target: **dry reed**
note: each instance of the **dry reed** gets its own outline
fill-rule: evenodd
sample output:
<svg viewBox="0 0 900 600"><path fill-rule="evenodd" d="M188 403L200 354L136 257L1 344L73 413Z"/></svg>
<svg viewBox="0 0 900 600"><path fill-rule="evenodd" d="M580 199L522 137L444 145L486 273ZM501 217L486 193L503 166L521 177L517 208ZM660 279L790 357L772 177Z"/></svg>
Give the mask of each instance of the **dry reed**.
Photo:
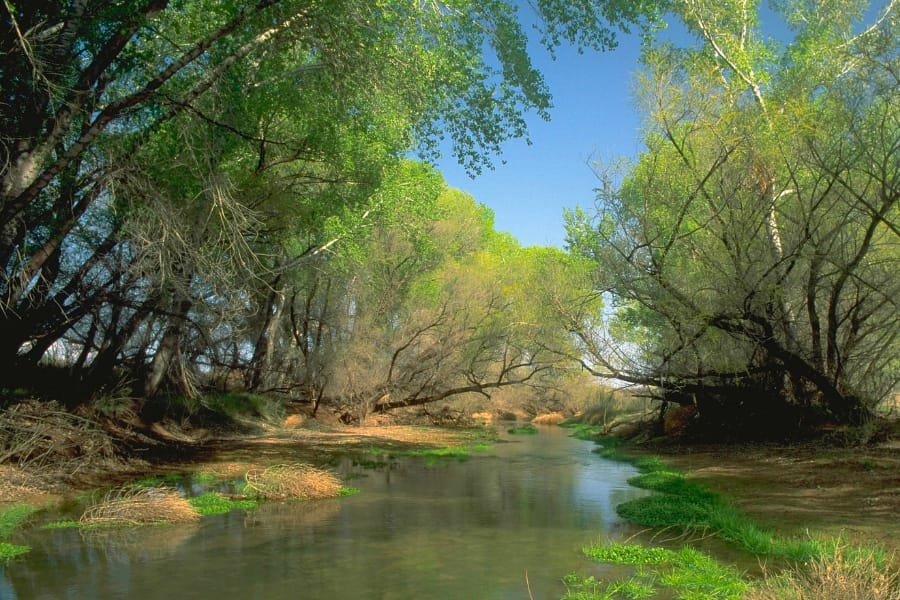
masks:
<svg viewBox="0 0 900 600"><path fill-rule="evenodd" d="M773 577L767 577L763 583L746 596L744 600L900 600L900 577L895 556L880 560L876 551L838 545L832 555L811 561L805 567Z"/></svg>
<svg viewBox="0 0 900 600"><path fill-rule="evenodd" d="M330 472L315 468L309 465L296 463L276 465L261 469L251 469L245 474L246 484L246 493L266 499L286 499L290 498L307 499L320 499L340 496L341 482Z"/></svg>
<svg viewBox="0 0 900 600"><path fill-rule="evenodd" d="M144 488L126 487L110 491L100 502L88 508L80 518L80 523L84 525L138 525L164 522L171 523L183 523L196 521L200 515L188 501L175 491L163 488Z"/></svg>

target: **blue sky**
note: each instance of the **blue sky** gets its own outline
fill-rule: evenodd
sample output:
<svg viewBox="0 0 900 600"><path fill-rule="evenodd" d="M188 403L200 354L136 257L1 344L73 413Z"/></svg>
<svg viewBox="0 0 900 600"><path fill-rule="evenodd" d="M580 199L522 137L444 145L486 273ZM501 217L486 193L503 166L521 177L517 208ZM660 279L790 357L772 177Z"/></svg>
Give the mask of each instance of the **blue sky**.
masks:
<svg viewBox="0 0 900 600"><path fill-rule="evenodd" d="M553 96L550 122L529 114L530 147L524 140L512 140L505 145L503 154L495 159L495 170L485 172L473 180L448 155L437 165L449 185L471 194L477 201L490 207L496 214L495 229L511 233L523 245L550 245L562 247L564 242L563 208L577 206L592 207L597 180L589 164L596 159L607 160L623 156L635 157L641 148L640 119L632 94L632 74L638 69L639 39L635 36L619 35L619 48L603 53L586 51L580 56L574 48L565 47L557 49L555 62L537 43L531 46L533 63L543 74Z"/></svg>

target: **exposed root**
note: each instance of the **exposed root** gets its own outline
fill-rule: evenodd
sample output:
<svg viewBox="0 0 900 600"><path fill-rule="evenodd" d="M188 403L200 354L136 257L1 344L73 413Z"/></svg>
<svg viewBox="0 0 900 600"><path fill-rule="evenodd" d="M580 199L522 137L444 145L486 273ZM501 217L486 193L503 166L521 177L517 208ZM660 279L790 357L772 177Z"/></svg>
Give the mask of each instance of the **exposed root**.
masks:
<svg viewBox="0 0 900 600"><path fill-rule="evenodd" d="M164 522L173 523L183 523L196 521L199 517L198 513L186 499L173 490L161 488L142 488L126 487L110 491L102 501L88 508L80 518L80 523L87 525L138 525Z"/></svg>
<svg viewBox="0 0 900 600"><path fill-rule="evenodd" d="M334 475L329 472L304 464L283 464L260 469L251 469L245 474L247 492L265 499L286 499L290 498L307 499L319 499L336 497L340 495L341 483Z"/></svg>

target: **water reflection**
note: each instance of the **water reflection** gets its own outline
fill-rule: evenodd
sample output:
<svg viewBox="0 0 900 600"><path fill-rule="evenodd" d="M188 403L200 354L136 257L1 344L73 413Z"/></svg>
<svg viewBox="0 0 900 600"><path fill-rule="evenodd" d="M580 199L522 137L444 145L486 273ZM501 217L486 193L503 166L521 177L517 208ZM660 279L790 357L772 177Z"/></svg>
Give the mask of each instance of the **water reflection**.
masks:
<svg viewBox="0 0 900 600"><path fill-rule="evenodd" d="M526 599L526 571L534 598L560 597L563 590L558 578L572 570L584 571L587 563L580 555L580 546L621 526L614 505L642 494L625 483L634 471L591 454L592 444L568 438L563 430L548 428L533 436L509 437L492 451L463 462L440 463L429 467L421 458L393 460L380 469L365 471L348 460L339 467L345 475L365 473L351 483L362 490L359 495L338 500L309 503L270 503L253 512L205 518L199 525L184 527L154 527L131 530L123 537L86 538L74 530L34 531L28 540L33 552L0 572L0 598L14 600L71 598L196 599L368 598L375 599L441 598Z"/></svg>

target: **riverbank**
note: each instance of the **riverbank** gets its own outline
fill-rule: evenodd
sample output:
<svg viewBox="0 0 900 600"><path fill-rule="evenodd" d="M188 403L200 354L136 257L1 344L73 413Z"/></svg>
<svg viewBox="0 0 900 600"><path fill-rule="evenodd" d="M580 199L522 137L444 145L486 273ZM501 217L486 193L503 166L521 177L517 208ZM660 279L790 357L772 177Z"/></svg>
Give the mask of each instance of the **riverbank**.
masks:
<svg viewBox="0 0 900 600"><path fill-rule="evenodd" d="M651 453L646 446L628 446L623 453L619 439L599 437L596 452L604 457L633 464L642 473L628 481L633 485L653 491L653 495L619 504L615 509L624 519L647 529L637 537L641 543L599 542L584 548L584 554L596 562L637 568L632 577L606 583L574 574L567 575L567 599L608 600L623 597L655 597L660 587L678 598L778 600L843 600L850 598L873 600L897 600L900 596L900 564L895 507L898 493L898 457L893 445L859 448L745 446L728 448L657 445ZM756 559L759 569L741 567L741 554ZM581 437L592 437L587 429Z"/></svg>
<svg viewBox="0 0 900 600"><path fill-rule="evenodd" d="M900 447L895 442L874 446L849 448L839 447L753 445L735 446L657 446L652 451L691 480L696 481L727 498L754 520L782 535L804 530L813 530L827 536L846 536L861 543L874 541L900 554L900 451Z"/></svg>

